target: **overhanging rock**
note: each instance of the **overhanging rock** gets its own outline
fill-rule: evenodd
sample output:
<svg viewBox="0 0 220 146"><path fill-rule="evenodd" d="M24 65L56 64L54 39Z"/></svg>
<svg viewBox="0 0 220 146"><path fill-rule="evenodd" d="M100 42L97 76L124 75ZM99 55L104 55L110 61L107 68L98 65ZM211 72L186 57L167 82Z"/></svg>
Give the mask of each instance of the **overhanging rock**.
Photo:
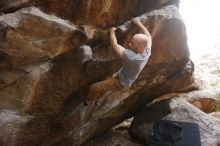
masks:
<svg viewBox="0 0 220 146"><path fill-rule="evenodd" d="M98 107L90 107L90 110L77 106L85 97L91 84L104 79L119 69L122 63L113 52L109 42L108 33L99 27L95 26L94 35L88 40L80 26L74 25L70 22L56 17L40 10L34 7L28 7L13 13L0 16L0 40L0 54L1 60L0 65L1 69L0 76L0 107L2 118L7 113L16 119L15 122L12 120L2 120L2 131L7 131L8 126L13 127L8 132L4 132L0 138L3 145L9 142L17 146L20 145L80 145L88 139L96 134L108 129L129 117L138 109L155 98L166 93L191 90L196 88L193 76L194 66L190 60L185 27L176 6L173 5L156 10L141 15L141 21L148 27L153 39L152 54L147 64L138 79L130 89L116 92L110 92L103 100L102 104ZM122 25L118 22L112 24L120 24L116 33L119 41L122 45L127 46L128 41L133 34L139 31L129 20ZM85 53L85 49L80 45L87 45L92 51L92 56ZM34 131L30 137L28 136L27 125ZM39 134L44 130L47 136ZM134 16L133 14L124 19L125 20ZM12 131L14 132L14 136L8 135ZM40 125L45 122L46 127ZM22 121L22 115L26 120ZM43 121L38 123L39 118ZM35 131L38 127L40 131ZM108 24L108 21L102 21ZM115 19L115 16L110 19ZM83 23L87 24L85 20Z"/></svg>

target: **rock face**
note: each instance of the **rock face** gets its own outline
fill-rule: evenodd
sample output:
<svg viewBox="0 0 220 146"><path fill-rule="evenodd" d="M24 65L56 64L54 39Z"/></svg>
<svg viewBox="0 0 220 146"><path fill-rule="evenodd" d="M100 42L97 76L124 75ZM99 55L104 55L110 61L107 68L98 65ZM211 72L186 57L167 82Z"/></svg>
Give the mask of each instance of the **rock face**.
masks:
<svg viewBox="0 0 220 146"><path fill-rule="evenodd" d="M0 11L5 12L12 12L17 10L23 7L32 6L38 6L43 10L48 13L52 13L58 16L72 21L77 24L94 25L98 25L104 27L114 25L122 24L126 21L133 17L141 14L147 11L153 10L169 4L179 5L179 0L135 0L131 2L127 1L109 0L86 0L88 1L80 0L76 0L74 1L70 0L66 0L62 1L56 0L50 1L52 0L2 0L0 3Z"/></svg>
<svg viewBox="0 0 220 146"><path fill-rule="evenodd" d="M118 146L122 145L129 146L145 146L141 144L136 141L133 140L135 139L132 139L126 131L112 130L110 131L109 131L96 138L95 140L91 140L91 141L83 145L84 146Z"/></svg>
<svg viewBox="0 0 220 146"><path fill-rule="evenodd" d="M29 0L8 1L4 0L0 2L0 10L2 13L0 17L0 98L0 125L1 129L0 133L0 145L10 146L49 145L80 145L94 135L112 127L130 116L143 105L157 97L170 92L180 92L195 89L196 87L193 76L194 69L193 64L190 60L185 27L179 15L177 6L179 1L171 0L155 0L124 2L115 0L101 1L85 1L81 0L73 1L45 1L39 0L35 1ZM117 35L120 44L127 46L128 42L132 35L140 31L129 21L133 16L141 15L141 21L148 27L153 39L152 54L147 64L136 82L130 89L109 93L103 100L102 104L98 107L94 107L82 108L78 106L79 102L84 100L90 85L95 82L102 80L118 70L121 66L121 62L111 49L106 29L115 24L118 28Z"/></svg>

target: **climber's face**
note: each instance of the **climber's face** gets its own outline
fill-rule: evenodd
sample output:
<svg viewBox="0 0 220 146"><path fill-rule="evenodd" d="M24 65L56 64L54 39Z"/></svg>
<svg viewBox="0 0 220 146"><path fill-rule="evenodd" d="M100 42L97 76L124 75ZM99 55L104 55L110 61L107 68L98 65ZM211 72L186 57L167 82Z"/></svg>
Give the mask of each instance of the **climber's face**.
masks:
<svg viewBox="0 0 220 146"><path fill-rule="evenodd" d="M128 45L129 49L133 50L133 51L137 52L140 45L140 43L138 39L139 38L137 38L134 36L133 36L130 41Z"/></svg>
<svg viewBox="0 0 220 146"><path fill-rule="evenodd" d="M146 47L147 47L148 39L146 35L142 34L135 34L131 39L128 45L129 49L130 49L137 53L143 53Z"/></svg>

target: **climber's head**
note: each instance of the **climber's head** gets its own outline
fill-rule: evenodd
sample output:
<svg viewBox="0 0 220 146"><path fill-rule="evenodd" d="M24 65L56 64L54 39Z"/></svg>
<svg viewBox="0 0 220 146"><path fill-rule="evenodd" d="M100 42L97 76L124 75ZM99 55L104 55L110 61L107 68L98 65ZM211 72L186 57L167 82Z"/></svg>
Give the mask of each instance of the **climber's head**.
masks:
<svg viewBox="0 0 220 146"><path fill-rule="evenodd" d="M137 53L143 53L145 49L148 45L149 41L149 39L146 35L142 34L135 34L131 39L128 45L129 49L130 49L136 52Z"/></svg>

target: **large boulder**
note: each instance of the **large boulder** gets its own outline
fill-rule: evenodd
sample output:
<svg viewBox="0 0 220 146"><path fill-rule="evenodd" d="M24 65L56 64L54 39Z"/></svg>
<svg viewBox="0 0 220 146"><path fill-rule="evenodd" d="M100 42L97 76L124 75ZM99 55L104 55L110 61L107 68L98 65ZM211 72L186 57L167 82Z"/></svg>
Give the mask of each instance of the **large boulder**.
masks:
<svg viewBox="0 0 220 146"><path fill-rule="evenodd" d="M122 10L123 4L117 1L108 1L109 3L103 2L96 6L92 1L71 1L71 4L66 1L62 2L58 1L36 1L38 8L28 5L36 5L29 1L18 1L13 4L13 0L7 1L2 0L0 4L0 10L5 13L14 12L9 14L1 14L0 19L0 67L1 71L0 76L0 113L1 118L0 123L1 130L0 141L2 145L12 146L47 145L79 145L96 134L108 129L129 117L142 106L151 101L157 97L170 92L181 92L191 90L196 88L193 76L194 67L189 56L185 26L179 15L178 8L174 5L167 6L157 10L150 11L151 9L159 8L163 5L172 4L176 4L177 1L149 1L139 12L134 13L136 7L131 6L137 5L138 10L143 3L133 2L125 3L125 9L121 13L120 17L116 16L116 11ZM138 79L130 89L114 92L109 92L102 100L101 104L97 107L79 107L78 104L85 99L89 86L93 83L104 79L119 69L121 65L121 61L115 54L110 45L108 33L103 27L119 24L116 34L120 44L127 46L129 40L133 34L139 32L138 28L130 21L127 20L145 11L149 11L140 16L143 23L150 31L153 39L152 54L147 64ZM99 9L99 7L108 12L104 15L100 14L95 9ZM89 15L91 11L95 12L88 17L85 13ZM87 25L82 27L76 24L80 24ZM59 18L60 17L68 19L69 21ZM132 7L131 11L126 11ZM10 135L13 131L14 135ZM8 120L6 115L9 115Z"/></svg>
<svg viewBox="0 0 220 146"><path fill-rule="evenodd" d="M1 30L0 35L1 40L0 44L1 62L1 83L0 98L2 102L0 103L1 107L8 108L12 108L21 111L28 109L33 105L32 99L36 101L39 96L48 100L46 92L51 92L44 89L53 90L49 85L45 85L44 81L48 79L50 83L56 80L51 80L53 77L52 68L56 68L56 64L51 60L56 58L55 57L70 51L84 43L87 39L84 33L77 27L69 24L63 20L53 16L48 15L33 7L29 7L12 14L4 15L0 17L1 24L0 25ZM60 98L69 96L72 90L67 92L60 91L66 94L63 96L53 92L53 100L56 101L56 97ZM61 108L59 104L53 105L46 104L47 108L52 107L56 112L56 108ZM70 89L74 87L74 85L70 85ZM61 72L65 70L59 69ZM77 66L74 64L73 68ZM51 75L48 75L49 71ZM55 86L54 82L52 86ZM71 63L75 62L69 61Z"/></svg>
<svg viewBox="0 0 220 146"><path fill-rule="evenodd" d="M143 23L147 26L149 26L153 39L152 55L148 63L135 83L130 89L120 91L107 94L104 98L101 105L97 107L77 107L77 97L84 97L80 91L73 94L73 99L69 101L69 106L61 114L58 118L63 128L62 130L55 130L53 134L45 141L43 145L62 145L79 145L94 135L111 127L122 121L130 116L143 105L149 102L159 96L171 92L181 92L194 89L196 88L193 78L193 63L190 61L188 48L186 44L186 37L184 25L178 14L178 9L174 6L170 6L162 9L147 13L141 16ZM109 44L105 44L107 40L105 34L100 38L96 38L99 42L93 49L93 57L94 61L105 63L100 70L112 69L111 71L116 72L119 66L115 67L111 62L116 59L109 46ZM129 21L118 28L117 34L119 38L124 38L119 41L126 47L130 36L138 31ZM92 67L90 70L90 77L94 76ZM110 53L108 55L104 54L106 51ZM106 64L110 62L111 65ZM93 62L89 62L88 65Z"/></svg>

